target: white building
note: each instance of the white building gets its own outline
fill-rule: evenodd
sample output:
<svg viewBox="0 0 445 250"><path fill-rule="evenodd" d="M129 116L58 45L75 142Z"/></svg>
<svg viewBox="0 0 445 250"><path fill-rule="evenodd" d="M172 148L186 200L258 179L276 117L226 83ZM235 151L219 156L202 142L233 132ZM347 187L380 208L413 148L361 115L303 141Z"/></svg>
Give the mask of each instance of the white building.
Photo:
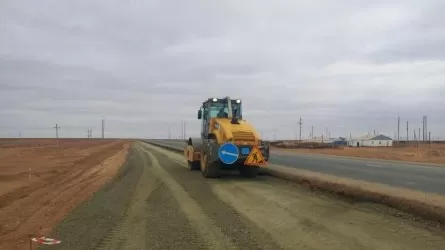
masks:
<svg viewBox="0 0 445 250"><path fill-rule="evenodd" d="M366 136L350 139L348 142L348 146L355 147L392 147L393 143L393 139L384 135L376 135L378 136L372 135L364 135Z"/></svg>

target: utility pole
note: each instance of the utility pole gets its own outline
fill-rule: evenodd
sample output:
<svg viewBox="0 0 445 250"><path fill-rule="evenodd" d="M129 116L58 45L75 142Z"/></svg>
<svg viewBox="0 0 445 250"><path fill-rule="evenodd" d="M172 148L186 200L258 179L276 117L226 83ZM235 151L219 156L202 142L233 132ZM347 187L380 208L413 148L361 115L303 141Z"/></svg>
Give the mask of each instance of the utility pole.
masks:
<svg viewBox="0 0 445 250"><path fill-rule="evenodd" d="M329 139L328 136L328 127L326 127L326 134L325 135L327 139Z"/></svg>
<svg viewBox="0 0 445 250"><path fill-rule="evenodd" d="M54 128L56 129L56 136L58 147L60 147L60 143L59 138L58 131L60 128L56 122L56 124Z"/></svg>
<svg viewBox="0 0 445 250"><path fill-rule="evenodd" d="M311 137L313 140L314 136L314 131L313 133L314 129L314 127L312 124Z"/></svg>
<svg viewBox="0 0 445 250"><path fill-rule="evenodd" d="M102 139L104 139L105 124L105 122L103 118L102 120Z"/></svg>
<svg viewBox="0 0 445 250"><path fill-rule="evenodd" d="M299 125L299 141L301 141L301 137L302 127L303 122L302 124L302 120L301 116L298 123Z"/></svg>
<svg viewBox="0 0 445 250"><path fill-rule="evenodd" d="M56 124L55 127L52 127L56 129L56 139L59 139L58 130L59 129L61 128L57 125L59 124Z"/></svg>
<svg viewBox="0 0 445 250"><path fill-rule="evenodd" d="M414 129L413 132L413 138L414 142L417 146L418 148L418 145L416 133L416 129Z"/></svg>
<svg viewBox="0 0 445 250"><path fill-rule="evenodd" d="M397 141L400 141L400 116L398 116L398 124L397 137Z"/></svg>
<svg viewBox="0 0 445 250"><path fill-rule="evenodd" d="M184 120L184 126L183 124L184 128L184 136L183 134L184 141L186 138L186 123Z"/></svg>
<svg viewBox="0 0 445 250"><path fill-rule="evenodd" d="M406 122L407 126L406 128L407 134L407 144L409 140L409 134L408 129L409 131L408 125L408 121Z"/></svg>

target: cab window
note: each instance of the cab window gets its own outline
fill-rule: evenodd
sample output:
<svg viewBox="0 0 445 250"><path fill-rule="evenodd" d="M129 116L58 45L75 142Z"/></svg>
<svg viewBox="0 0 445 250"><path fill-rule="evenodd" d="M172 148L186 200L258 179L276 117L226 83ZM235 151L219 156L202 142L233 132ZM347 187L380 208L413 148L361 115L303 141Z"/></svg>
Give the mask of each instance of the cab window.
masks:
<svg viewBox="0 0 445 250"><path fill-rule="evenodd" d="M227 105L226 105L222 103L212 103L210 107L210 118L216 118L218 117L218 113L220 113L220 109L222 108L224 112L224 113L228 115L228 109Z"/></svg>

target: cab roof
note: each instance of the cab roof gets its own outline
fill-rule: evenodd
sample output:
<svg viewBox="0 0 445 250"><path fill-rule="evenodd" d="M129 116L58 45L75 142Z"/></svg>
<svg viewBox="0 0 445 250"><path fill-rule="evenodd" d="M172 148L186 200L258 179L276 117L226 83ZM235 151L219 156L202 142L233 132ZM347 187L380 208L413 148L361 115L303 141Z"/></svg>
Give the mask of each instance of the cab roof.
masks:
<svg viewBox="0 0 445 250"><path fill-rule="evenodd" d="M204 104L210 102L218 102L216 103L226 102L228 98L232 99L231 100L231 101L242 100L239 98L235 98L225 97L211 97L213 98L208 98L207 100L202 103ZM216 101L213 100L216 99Z"/></svg>

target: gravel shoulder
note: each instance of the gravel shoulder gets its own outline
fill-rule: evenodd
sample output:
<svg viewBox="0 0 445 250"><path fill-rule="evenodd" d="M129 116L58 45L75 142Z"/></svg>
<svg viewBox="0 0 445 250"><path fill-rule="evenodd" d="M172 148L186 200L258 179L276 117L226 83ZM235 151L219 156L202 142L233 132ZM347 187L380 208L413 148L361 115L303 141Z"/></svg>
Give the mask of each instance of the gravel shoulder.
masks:
<svg viewBox="0 0 445 250"><path fill-rule="evenodd" d="M394 216L371 204L351 204L314 193L287 182L264 176L253 179L244 179L236 175L226 175L219 179L204 179L198 171L189 171L182 156L144 143L135 143L131 149L127 163L113 182L101 190L90 200L80 206L60 224L52 236L63 241L61 245L48 247L48 249L242 249L416 249L442 249L445 239L445 233L416 222Z"/></svg>

